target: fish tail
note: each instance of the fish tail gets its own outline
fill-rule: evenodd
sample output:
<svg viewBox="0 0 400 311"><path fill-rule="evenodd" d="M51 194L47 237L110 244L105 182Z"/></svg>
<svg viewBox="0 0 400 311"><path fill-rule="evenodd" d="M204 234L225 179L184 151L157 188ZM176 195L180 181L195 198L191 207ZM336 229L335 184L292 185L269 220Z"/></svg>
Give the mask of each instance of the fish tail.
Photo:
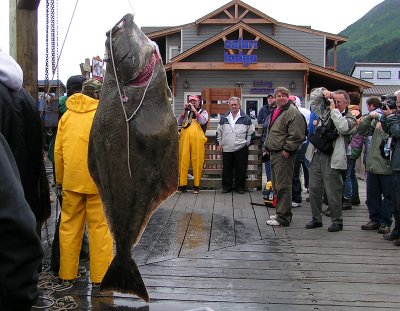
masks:
<svg viewBox="0 0 400 311"><path fill-rule="evenodd" d="M135 295L147 302L149 301L149 296L141 275L137 266L135 262L132 258L119 256L118 257L118 253L114 258L105 275L100 285L100 292L104 291L111 290L119 292L124 293Z"/></svg>

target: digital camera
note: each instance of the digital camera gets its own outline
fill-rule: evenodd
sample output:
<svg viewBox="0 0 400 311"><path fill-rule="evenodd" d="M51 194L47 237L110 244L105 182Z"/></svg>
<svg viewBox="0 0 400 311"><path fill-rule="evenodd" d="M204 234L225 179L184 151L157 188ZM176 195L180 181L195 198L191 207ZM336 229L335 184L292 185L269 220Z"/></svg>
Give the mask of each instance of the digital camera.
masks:
<svg viewBox="0 0 400 311"><path fill-rule="evenodd" d="M385 95L381 96L382 106L382 110L386 110L391 109L389 110L395 109L397 108L396 101L397 101L397 97L393 94L387 94L389 95Z"/></svg>

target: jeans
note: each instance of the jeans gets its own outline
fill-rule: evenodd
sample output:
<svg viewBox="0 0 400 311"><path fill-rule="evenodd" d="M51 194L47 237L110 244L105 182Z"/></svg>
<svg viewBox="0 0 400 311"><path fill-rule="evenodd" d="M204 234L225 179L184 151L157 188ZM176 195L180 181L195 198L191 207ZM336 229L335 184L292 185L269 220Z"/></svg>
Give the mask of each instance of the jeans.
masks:
<svg viewBox="0 0 400 311"><path fill-rule="evenodd" d="M343 193L345 198L349 199L354 198L359 198L358 185L358 183L355 170L356 160L347 158L347 168L345 180L344 185L344 189Z"/></svg>
<svg viewBox="0 0 400 311"><path fill-rule="evenodd" d="M392 201L391 197L392 185L392 175L386 175L374 174L367 172L367 205L369 213L369 219L381 225L386 225L390 227L392 222Z"/></svg>
<svg viewBox="0 0 400 311"><path fill-rule="evenodd" d="M300 171L302 164L303 166L303 172L305 172L304 168L305 164L305 155L307 148L308 144L307 143L303 143L300 148L296 153L293 176L292 185L292 202L301 203L302 201L302 197L301 195L302 191L302 187L300 179ZM308 167L307 169L307 178L308 176ZM307 183L306 187L307 185L308 187L308 181ZM306 173L303 174L306 176Z"/></svg>
<svg viewBox="0 0 400 311"><path fill-rule="evenodd" d="M271 166L270 161L267 161L264 163L266 175L268 181L271 181L272 180L271 173Z"/></svg>

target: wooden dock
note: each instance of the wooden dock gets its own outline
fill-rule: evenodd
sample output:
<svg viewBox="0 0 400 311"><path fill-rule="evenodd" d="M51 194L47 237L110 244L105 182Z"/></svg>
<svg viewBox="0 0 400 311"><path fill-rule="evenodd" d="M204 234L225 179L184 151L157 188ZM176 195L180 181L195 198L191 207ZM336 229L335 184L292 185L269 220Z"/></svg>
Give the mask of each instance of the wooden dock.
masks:
<svg viewBox="0 0 400 311"><path fill-rule="evenodd" d="M250 310L347 310L400 310L400 275L396 268L399 261L400 248L385 240L375 231L361 231L360 226L368 221L367 209L364 204L344 212L344 230L336 233L326 232L330 222L324 215L324 227L311 230L303 229L311 215L309 203L303 201L303 207L293 209L293 221L290 227L269 227L265 222L268 216L275 213L274 209L263 207L261 193L256 191L243 194L231 193L223 194L218 190L207 190L195 196L191 193L175 194L158 209L149 223L140 242L133 250L133 256L138 264L151 299L148 304L132 296L116 293L100 294L98 288L92 288L86 275L80 278L70 290L52 294L55 298L70 294L78 304L78 310L163 310L183 311L208 307L215 311ZM360 181L361 201L365 200L365 183Z"/></svg>

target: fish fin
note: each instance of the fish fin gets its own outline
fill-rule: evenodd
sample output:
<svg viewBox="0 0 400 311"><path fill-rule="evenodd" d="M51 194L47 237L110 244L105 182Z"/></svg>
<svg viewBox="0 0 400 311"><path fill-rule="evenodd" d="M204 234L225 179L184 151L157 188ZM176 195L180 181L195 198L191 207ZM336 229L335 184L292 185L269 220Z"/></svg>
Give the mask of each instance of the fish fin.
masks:
<svg viewBox="0 0 400 311"><path fill-rule="evenodd" d="M132 258L128 257L121 257L115 256L104 277L100 285L100 290L101 292L109 290L135 295L147 302L149 302L149 296L141 275L137 266L135 262Z"/></svg>

